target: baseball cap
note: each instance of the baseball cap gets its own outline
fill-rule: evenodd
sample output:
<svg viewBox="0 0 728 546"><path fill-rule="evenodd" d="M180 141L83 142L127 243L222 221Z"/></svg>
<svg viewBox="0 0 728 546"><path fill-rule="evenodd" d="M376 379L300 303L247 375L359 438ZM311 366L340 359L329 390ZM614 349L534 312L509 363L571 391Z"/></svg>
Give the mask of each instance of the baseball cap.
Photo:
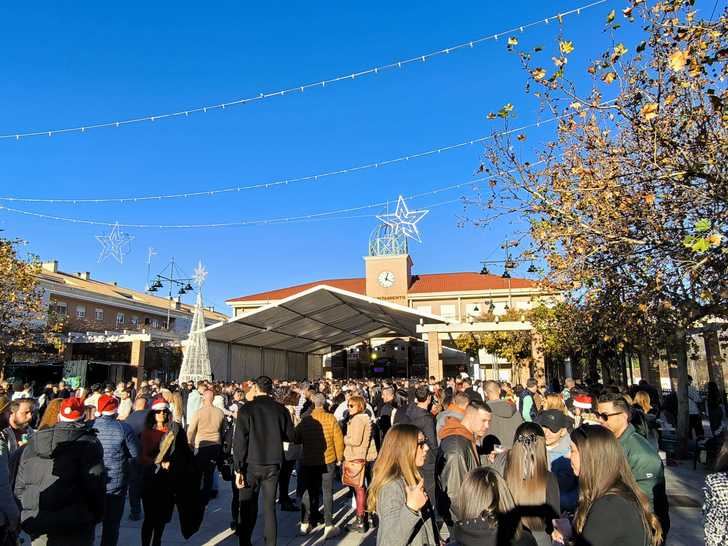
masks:
<svg viewBox="0 0 728 546"><path fill-rule="evenodd" d="M569 428L573 424L570 418L559 410L552 409L550 410L545 410L535 418L535 422L543 427L548 429L553 432L557 432L563 428Z"/></svg>

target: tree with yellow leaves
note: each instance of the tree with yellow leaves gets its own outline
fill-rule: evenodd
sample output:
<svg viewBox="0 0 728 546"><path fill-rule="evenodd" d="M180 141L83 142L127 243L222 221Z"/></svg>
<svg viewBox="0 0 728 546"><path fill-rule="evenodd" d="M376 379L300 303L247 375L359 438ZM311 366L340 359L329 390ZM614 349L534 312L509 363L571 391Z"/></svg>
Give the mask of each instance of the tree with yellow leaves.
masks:
<svg viewBox="0 0 728 546"><path fill-rule="evenodd" d="M43 312L41 295L37 285L37 277L40 267L37 260L32 259L28 261L20 259L17 254L17 241L0 238L0 367L12 362L14 353L29 351L46 343L44 332L47 326Z"/></svg>
<svg viewBox="0 0 728 546"><path fill-rule="evenodd" d="M480 197L487 215L477 221L482 225L513 210L528 217L534 249L549 264L548 280L559 286L572 287L576 295L593 297L592 308L612 320L607 326L629 343L660 331L662 339L650 339L666 348L678 363L678 433L684 444L688 436L687 389L687 330L704 317L728 317L728 127L728 93L726 89L728 46L728 11L714 21L699 17L691 0L630 1L619 18L614 10L606 16L606 30L613 40L587 68L592 84L585 94L569 72L569 60L578 50L578 44L561 36L548 63L542 50L515 50L528 75L527 90L536 96L545 110L560 117L556 137L534 158L521 158L515 153L510 137L497 137L486 150L481 171L492 176L489 191ZM620 39L621 25L638 21L645 34L632 44Z"/></svg>

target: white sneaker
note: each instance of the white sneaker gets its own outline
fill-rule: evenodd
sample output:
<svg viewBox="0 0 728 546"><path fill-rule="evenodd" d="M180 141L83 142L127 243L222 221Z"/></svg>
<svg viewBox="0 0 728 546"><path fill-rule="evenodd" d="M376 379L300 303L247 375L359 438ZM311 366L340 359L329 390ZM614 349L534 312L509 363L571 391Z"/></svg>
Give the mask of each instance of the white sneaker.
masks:
<svg viewBox="0 0 728 546"><path fill-rule="evenodd" d="M299 526L299 530L301 535L307 535L310 531L312 526L308 523L300 523Z"/></svg>
<svg viewBox="0 0 728 546"><path fill-rule="evenodd" d="M326 540L339 536L341 534L341 530L339 527L333 526L325 526L323 537L325 541Z"/></svg>

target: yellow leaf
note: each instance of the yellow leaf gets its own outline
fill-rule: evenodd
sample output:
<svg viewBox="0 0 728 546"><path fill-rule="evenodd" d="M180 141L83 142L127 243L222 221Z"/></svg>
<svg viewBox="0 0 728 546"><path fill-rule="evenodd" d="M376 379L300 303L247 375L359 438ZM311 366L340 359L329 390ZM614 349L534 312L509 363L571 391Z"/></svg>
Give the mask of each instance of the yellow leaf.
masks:
<svg viewBox="0 0 728 546"><path fill-rule="evenodd" d="M568 54L574 51L573 41L560 41L559 44L560 50L562 54Z"/></svg>
<svg viewBox="0 0 728 546"><path fill-rule="evenodd" d="M669 66L673 71L677 72L682 71L686 64L688 59L688 52L686 51L676 50L670 55L669 60Z"/></svg>
<svg viewBox="0 0 728 546"><path fill-rule="evenodd" d="M518 44L518 39L515 37L509 37L507 41L507 45L510 46L514 46Z"/></svg>
<svg viewBox="0 0 728 546"><path fill-rule="evenodd" d="M648 194L644 196L644 197L645 202L649 205L652 205L655 201L655 195L653 194Z"/></svg>
<svg viewBox="0 0 728 546"><path fill-rule="evenodd" d="M602 78L602 79L605 83L610 84L613 82L616 77L616 73L614 72L607 72Z"/></svg>
<svg viewBox="0 0 728 546"><path fill-rule="evenodd" d="M611 10L607 17L607 23L611 23L614 19L616 15L616 13L614 9L612 10Z"/></svg>
<svg viewBox="0 0 728 546"><path fill-rule="evenodd" d="M569 106L575 110L579 111L582 107L582 106L580 102L572 102Z"/></svg>
<svg viewBox="0 0 728 546"><path fill-rule="evenodd" d="M546 71L542 68L538 68L534 69L531 73L535 80L542 80L546 75Z"/></svg>
<svg viewBox="0 0 728 546"><path fill-rule="evenodd" d="M613 52L613 59L616 59L615 60L625 54L628 50L621 42L614 47Z"/></svg>
<svg viewBox="0 0 728 546"><path fill-rule="evenodd" d="M658 105L655 103L647 103L642 107L641 112L642 116L648 121L654 119L657 115Z"/></svg>
<svg viewBox="0 0 728 546"><path fill-rule="evenodd" d="M722 241L722 235L718 233L712 233L708 238L708 240L711 245L711 246L716 247L720 246Z"/></svg>
<svg viewBox="0 0 728 546"><path fill-rule="evenodd" d="M525 141L526 139L526 138L525 134L520 134L517 136L517 140L520 141Z"/></svg>

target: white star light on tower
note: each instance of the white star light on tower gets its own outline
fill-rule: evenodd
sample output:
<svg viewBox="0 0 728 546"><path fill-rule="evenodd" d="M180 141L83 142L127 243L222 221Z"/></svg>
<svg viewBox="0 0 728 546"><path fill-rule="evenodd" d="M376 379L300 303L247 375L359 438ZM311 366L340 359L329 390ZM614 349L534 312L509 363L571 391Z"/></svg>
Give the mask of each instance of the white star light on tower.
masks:
<svg viewBox="0 0 728 546"><path fill-rule="evenodd" d="M416 224L430 211L428 210L410 211L407 206L403 197L400 195L398 199L397 206L395 212L390 214L378 215L377 218L384 223L388 225L393 229L395 234L402 233L407 237L422 243Z"/></svg>
<svg viewBox="0 0 728 546"><path fill-rule="evenodd" d="M203 266L201 261L198 261L198 265L194 270L193 279L199 290L203 284L208 274L207 270Z"/></svg>
<svg viewBox="0 0 728 546"><path fill-rule="evenodd" d="M99 264L111 255L118 263L123 264L123 257L130 252L130 243L135 237L121 231L118 221L112 228L111 232L107 235L99 235L95 236L98 242L102 245L102 249L98 259Z"/></svg>

